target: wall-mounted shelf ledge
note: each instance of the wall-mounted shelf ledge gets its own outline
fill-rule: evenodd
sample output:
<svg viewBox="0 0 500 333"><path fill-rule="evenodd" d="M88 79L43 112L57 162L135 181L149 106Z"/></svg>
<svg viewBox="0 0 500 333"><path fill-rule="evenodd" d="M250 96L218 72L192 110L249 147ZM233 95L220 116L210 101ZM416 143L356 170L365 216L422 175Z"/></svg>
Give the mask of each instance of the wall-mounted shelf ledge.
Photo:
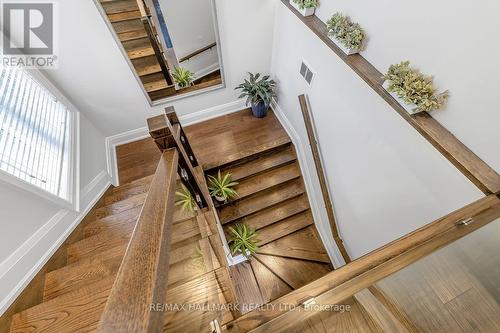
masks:
<svg viewBox="0 0 500 333"><path fill-rule="evenodd" d="M482 160L430 115L424 112L413 115L408 114L403 108L382 86L383 82L382 73L363 57L358 54L348 56L344 54L342 50L333 43L328 36L326 24L315 15L307 17L303 17L289 2L289 0L281 0L283 4L287 7L340 58L355 72L397 112L408 122L442 154L485 194L500 193L500 175Z"/></svg>

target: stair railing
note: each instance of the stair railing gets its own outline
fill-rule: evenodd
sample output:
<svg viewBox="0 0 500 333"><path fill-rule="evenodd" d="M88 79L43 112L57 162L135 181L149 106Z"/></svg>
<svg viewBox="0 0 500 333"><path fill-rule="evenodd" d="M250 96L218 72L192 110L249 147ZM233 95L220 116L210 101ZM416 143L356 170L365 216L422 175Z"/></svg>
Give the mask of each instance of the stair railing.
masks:
<svg viewBox="0 0 500 333"><path fill-rule="evenodd" d="M294 326L302 323L322 311L332 311L334 305L341 305L347 298L356 297L357 293L368 290L372 293L383 306L385 310L393 315L406 332L421 332L415 324L408 319L405 309L397 306L395 302L385 295L375 284L393 274L432 254L439 249L491 223L500 223L500 198L495 195L489 195L444 217L351 262L306 285L287 294L228 323L222 327L222 332L230 333L259 332L280 332L295 331Z"/></svg>
<svg viewBox="0 0 500 333"><path fill-rule="evenodd" d="M108 299L98 328L99 332L162 332L166 315L161 309L166 303L168 273L174 209L177 175L194 197L200 210L208 206L208 199L195 175L194 168L198 164L197 160L173 109L168 107L167 114L148 119L148 123L151 134L162 153L147 196Z"/></svg>
<svg viewBox="0 0 500 333"><path fill-rule="evenodd" d="M347 263L351 262L351 260L344 245L343 241L340 237L337 224L332 201L330 197L328 186L321 158L318 141L316 137L316 133L312 117L310 112L308 103L305 95L299 95L299 101L308 137L319 181L325 207L330 224L333 238L345 262Z"/></svg>
<svg viewBox="0 0 500 333"><path fill-rule="evenodd" d="M167 86L172 86L174 83L168 67L158 34L152 19L152 15L149 8L143 0L136 0L141 14L141 20L144 26L144 28L149 38L151 44L154 51L155 56L160 66L163 75L167 83Z"/></svg>

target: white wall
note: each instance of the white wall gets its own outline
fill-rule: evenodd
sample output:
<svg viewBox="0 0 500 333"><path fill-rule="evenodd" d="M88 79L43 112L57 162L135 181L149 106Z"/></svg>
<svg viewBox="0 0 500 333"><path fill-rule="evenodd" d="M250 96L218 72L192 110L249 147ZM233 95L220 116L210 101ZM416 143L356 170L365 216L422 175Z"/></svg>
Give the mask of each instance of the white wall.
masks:
<svg viewBox="0 0 500 333"><path fill-rule="evenodd" d="M482 1L480 5L470 1L462 1L444 0L440 1L426 0L415 2L392 0L373 1L323 0L317 14L324 22L336 11L344 12L361 24L368 34L368 45L362 55L381 71L385 72L390 64L408 60L425 73L434 75L436 84L441 90L449 89L451 94L447 108L432 115L473 151L497 171L500 171L500 114L498 110L498 77L500 73L500 47L497 34L500 29L500 2L493 0Z"/></svg>
<svg viewBox="0 0 500 333"><path fill-rule="evenodd" d="M284 114L302 139L302 150L306 151L312 166L312 160L297 96L303 93L308 94L314 119L316 124L324 162L342 237L351 256L356 258L481 197L482 193L459 172L346 65L290 11L279 2L275 24L272 66L272 73L279 85L278 103ZM317 73L310 89L298 73L303 57ZM323 220L317 221L319 230L327 229L327 221L323 213ZM319 190L312 194L317 202L322 202ZM319 188L316 177L312 184Z"/></svg>
<svg viewBox="0 0 500 333"><path fill-rule="evenodd" d="M84 115L80 115L80 190L80 213L61 208L54 203L39 196L13 186L0 183L0 314L4 311L63 242L86 214L110 183L110 179L107 173L104 136Z"/></svg>
<svg viewBox="0 0 500 333"><path fill-rule="evenodd" d="M60 13L60 46L59 69L46 73L65 94L99 129L106 137L144 126L146 118L163 112L164 106L151 108L120 51L107 28L94 3L88 0L59 1ZM219 105L235 101L238 95L234 88L244 77L247 71L268 72L270 67L272 39L272 28L274 13L274 0L216 0L223 60L227 88L177 101L173 104L180 115L184 115Z"/></svg>
<svg viewBox="0 0 500 333"><path fill-rule="evenodd" d="M180 1L162 0L158 0L173 44L177 58L179 59L191 53L215 42L216 38L215 28L212 5L212 0L184 0ZM202 76L219 67L219 60L217 48L213 48L179 64L181 66L195 73L195 78Z"/></svg>

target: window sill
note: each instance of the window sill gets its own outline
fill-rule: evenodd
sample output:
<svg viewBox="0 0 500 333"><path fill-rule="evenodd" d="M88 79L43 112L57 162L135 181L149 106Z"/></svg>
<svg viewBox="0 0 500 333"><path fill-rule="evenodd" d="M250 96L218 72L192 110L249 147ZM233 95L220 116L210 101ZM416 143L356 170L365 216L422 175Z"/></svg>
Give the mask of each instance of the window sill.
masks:
<svg viewBox="0 0 500 333"><path fill-rule="evenodd" d="M78 199L75 195L69 200L64 199L42 189L16 177L0 169L0 181L11 185L17 188L27 191L36 195L42 198L47 201L55 204L62 209L65 209L74 211L78 211L78 204L77 206Z"/></svg>

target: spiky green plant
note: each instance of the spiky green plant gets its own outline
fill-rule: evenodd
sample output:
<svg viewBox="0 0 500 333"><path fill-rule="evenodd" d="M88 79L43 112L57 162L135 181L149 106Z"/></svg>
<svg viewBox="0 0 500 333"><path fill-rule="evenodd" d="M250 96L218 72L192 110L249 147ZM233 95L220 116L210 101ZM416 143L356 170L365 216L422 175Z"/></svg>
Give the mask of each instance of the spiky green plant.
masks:
<svg viewBox="0 0 500 333"><path fill-rule="evenodd" d="M336 39L346 47L346 48L357 51L361 51L363 46L363 42L365 38L365 34L364 31L358 23L353 23L349 17L344 15L341 13L335 13L327 22L328 34Z"/></svg>
<svg viewBox="0 0 500 333"><path fill-rule="evenodd" d="M181 184L181 190L176 192L177 201L175 203L176 206L180 205L182 210L185 211L194 212L197 208L197 206L193 196L190 191L186 188L184 184Z"/></svg>
<svg viewBox="0 0 500 333"><path fill-rule="evenodd" d="M175 67L171 74L176 84L180 87L188 87L192 85L194 78L194 73L182 67Z"/></svg>
<svg viewBox="0 0 500 333"><path fill-rule="evenodd" d="M208 187L210 191L210 196L217 198L222 198L225 202L229 199L234 198L238 196L237 191L233 187L240 183L231 180L231 174L226 172L223 176L219 170L216 177L211 175L208 176Z"/></svg>
<svg viewBox="0 0 500 333"><path fill-rule="evenodd" d="M272 98L276 96L275 90L276 88L276 84L274 80L270 79L270 75L265 75L261 77L260 73L255 74L249 73L249 78L244 80L245 81L234 89L241 89L242 93L239 98L247 97L246 104L256 105L261 102L268 106L271 104Z"/></svg>
<svg viewBox="0 0 500 333"><path fill-rule="evenodd" d="M413 104L417 106L414 111L417 112L436 110L441 108L446 102L449 97L449 92L445 91L439 94L433 85L433 80L432 76L426 76L416 69L410 67L410 61L404 61L398 64L394 64L390 66L388 72L382 78L388 81L388 86L387 90L394 93L408 105Z"/></svg>
<svg viewBox="0 0 500 333"><path fill-rule="evenodd" d="M319 1L317 0L293 0L293 2L297 4L301 10L305 10L303 9L308 8L316 7L319 5Z"/></svg>
<svg viewBox="0 0 500 333"><path fill-rule="evenodd" d="M237 254L241 254L247 258L256 253L258 249L258 240L256 239L257 235L256 231L245 224L236 223L234 227L229 227L229 231L230 237L228 242L230 247L231 252L233 255Z"/></svg>

